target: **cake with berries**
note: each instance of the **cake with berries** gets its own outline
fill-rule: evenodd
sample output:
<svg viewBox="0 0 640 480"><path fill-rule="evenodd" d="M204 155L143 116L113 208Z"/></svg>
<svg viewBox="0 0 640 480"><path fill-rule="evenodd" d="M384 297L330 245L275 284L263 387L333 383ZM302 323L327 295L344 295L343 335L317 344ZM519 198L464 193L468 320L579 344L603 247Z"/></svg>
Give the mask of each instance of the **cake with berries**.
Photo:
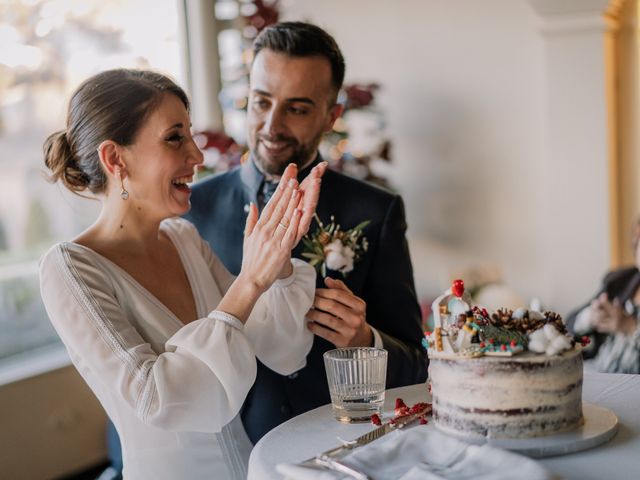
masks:
<svg viewBox="0 0 640 480"><path fill-rule="evenodd" d="M429 379L433 405L433 422L442 431L465 437L516 439L550 435L574 429L583 424L582 407L582 381L583 377L581 347L567 332L561 317L553 312L540 312L521 309L514 311L503 309L491 314L484 309L471 306L471 299L465 294L463 282L459 280L434 302L434 331L424 336L429 358Z"/></svg>

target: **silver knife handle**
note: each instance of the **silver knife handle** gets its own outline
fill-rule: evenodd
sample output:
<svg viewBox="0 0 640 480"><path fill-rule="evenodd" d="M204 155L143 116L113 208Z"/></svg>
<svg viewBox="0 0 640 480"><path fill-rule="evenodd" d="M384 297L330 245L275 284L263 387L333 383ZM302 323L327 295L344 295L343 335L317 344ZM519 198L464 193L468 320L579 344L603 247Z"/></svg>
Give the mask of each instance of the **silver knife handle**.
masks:
<svg viewBox="0 0 640 480"><path fill-rule="evenodd" d="M324 452L317 457L334 457L339 456L350 451L358 445L355 443L351 444L346 444Z"/></svg>
<svg viewBox="0 0 640 480"><path fill-rule="evenodd" d="M360 480L371 480L371 478L365 474L325 454L315 458L315 462L327 468L346 474L355 479Z"/></svg>

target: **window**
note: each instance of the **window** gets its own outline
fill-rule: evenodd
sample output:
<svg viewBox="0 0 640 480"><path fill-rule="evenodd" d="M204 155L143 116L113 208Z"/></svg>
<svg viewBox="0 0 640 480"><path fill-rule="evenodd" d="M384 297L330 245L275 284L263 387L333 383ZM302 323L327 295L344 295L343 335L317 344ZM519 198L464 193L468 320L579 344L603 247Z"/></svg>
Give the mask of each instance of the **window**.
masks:
<svg viewBox="0 0 640 480"><path fill-rule="evenodd" d="M48 184L43 176L42 144L47 135L64 127L64 117L69 96L78 84L89 76L102 70L119 67L149 68L169 74L182 86L178 31L179 13L178 2L149 0L6 0L0 3L0 150L0 290L0 367L51 348L60 349L60 343L48 320L39 295L37 260L54 242L71 239L91 223L99 211L99 202L81 198L68 192L61 186Z"/></svg>

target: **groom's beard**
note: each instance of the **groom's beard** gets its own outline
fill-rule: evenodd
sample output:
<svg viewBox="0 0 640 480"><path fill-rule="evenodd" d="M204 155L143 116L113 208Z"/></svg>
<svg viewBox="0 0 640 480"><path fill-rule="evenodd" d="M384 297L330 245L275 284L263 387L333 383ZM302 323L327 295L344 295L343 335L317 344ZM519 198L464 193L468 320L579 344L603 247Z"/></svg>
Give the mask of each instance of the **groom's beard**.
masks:
<svg viewBox="0 0 640 480"><path fill-rule="evenodd" d="M281 176L288 165L293 163L300 169L309 163L310 159L315 157L323 132L320 133L306 144L302 144L295 138L282 135L278 135L271 137L264 135L257 136L255 143L251 148L255 160L262 171L270 175ZM260 143L264 140L271 142L285 142L289 144L287 148L291 153L284 152L284 155L262 155L260 152Z"/></svg>

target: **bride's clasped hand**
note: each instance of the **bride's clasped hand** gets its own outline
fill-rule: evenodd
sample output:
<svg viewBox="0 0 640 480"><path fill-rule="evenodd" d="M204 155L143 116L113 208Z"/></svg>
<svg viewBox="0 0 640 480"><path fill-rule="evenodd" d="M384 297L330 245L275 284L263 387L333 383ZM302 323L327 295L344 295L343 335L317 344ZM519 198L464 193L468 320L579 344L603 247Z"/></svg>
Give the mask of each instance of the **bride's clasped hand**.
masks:
<svg viewBox="0 0 640 480"><path fill-rule="evenodd" d="M296 179L298 170L295 164L288 165L281 178L278 187L259 217L255 203L251 204L246 223L241 273L239 277L246 275L251 278L257 287L263 289L265 285L270 285L277 278L286 278L291 274L292 268L290 260L292 250L306 233L311 223L320 192L321 178L327 167L327 162L322 162L314 168L300 185Z"/></svg>

